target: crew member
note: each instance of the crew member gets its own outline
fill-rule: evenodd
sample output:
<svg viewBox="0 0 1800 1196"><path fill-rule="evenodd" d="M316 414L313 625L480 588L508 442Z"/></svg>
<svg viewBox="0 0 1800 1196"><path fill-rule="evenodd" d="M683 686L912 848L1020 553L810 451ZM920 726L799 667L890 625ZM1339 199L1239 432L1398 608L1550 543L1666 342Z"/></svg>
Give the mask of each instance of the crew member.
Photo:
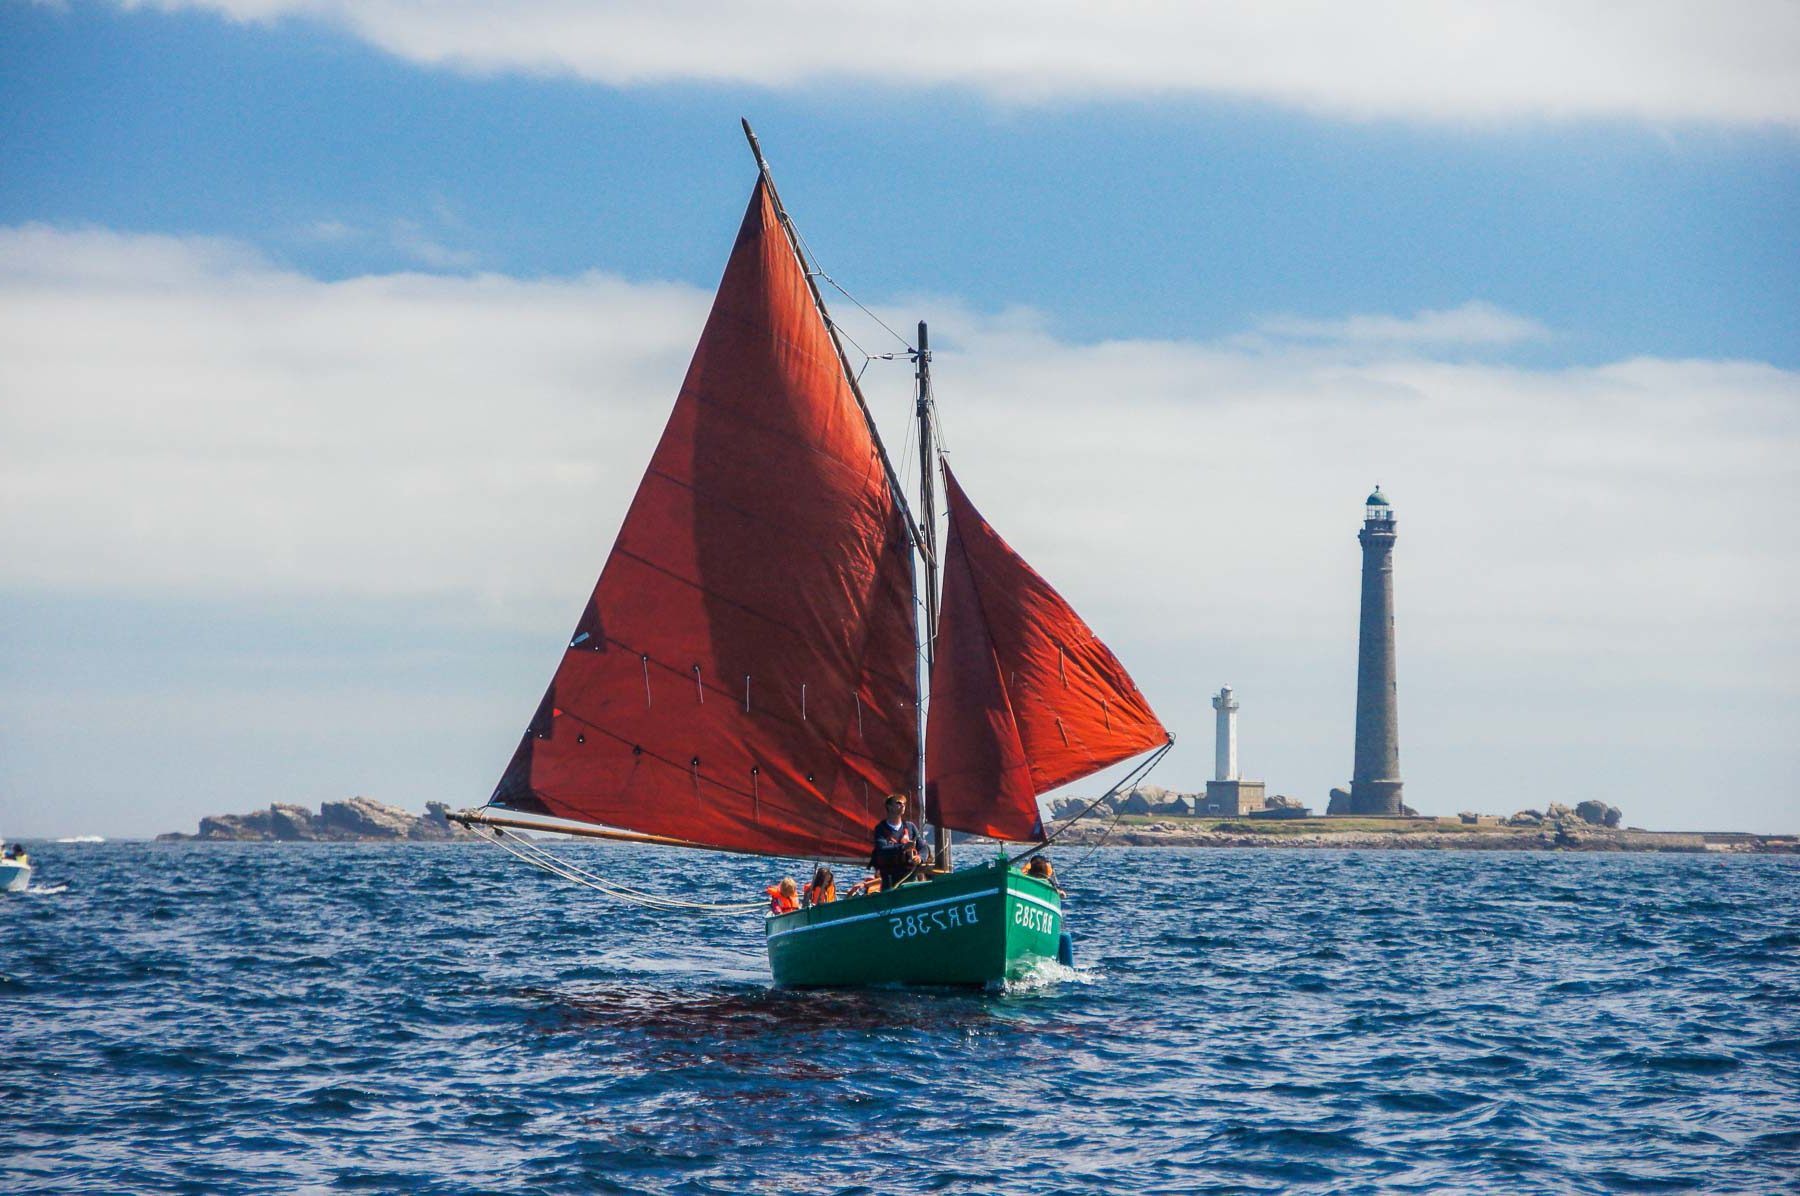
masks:
<svg viewBox="0 0 1800 1196"><path fill-rule="evenodd" d="M1031 859L1026 866L1025 873L1050 885L1061 896L1067 896L1056 881L1053 867L1049 859L1043 855L1035 855Z"/></svg>
<svg viewBox="0 0 1800 1196"><path fill-rule="evenodd" d="M770 898L770 915L779 915L794 912L799 909L798 890L796 883L791 877L784 877L777 885L768 887L766 891Z"/></svg>
<svg viewBox="0 0 1800 1196"><path fill-rule="evenodd" d="M905 819L906 797L900 794L891 794L886 799L886 818L874 828L870 864L880 875L882 891L890 891L910 875L922 861L921 851L923 838L917 825Z"/></svg>
<svg viewBox="0 0 1800 1196"><path fill-rule="evenodd" d="M834 902L836 895L834 875L828 866L821 864L816 870L814 876L804 890L804 904L810 906Z"/></svg>

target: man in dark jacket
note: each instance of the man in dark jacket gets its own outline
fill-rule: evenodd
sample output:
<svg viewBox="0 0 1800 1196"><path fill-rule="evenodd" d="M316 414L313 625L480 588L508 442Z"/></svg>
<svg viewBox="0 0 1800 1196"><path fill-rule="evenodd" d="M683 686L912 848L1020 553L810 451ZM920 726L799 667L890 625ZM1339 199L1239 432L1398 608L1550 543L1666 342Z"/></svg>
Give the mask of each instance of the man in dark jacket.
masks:
<svg viewBox="0 0 1800 1196"><path fill-rule="evenodd" d="M873 849L869 864L880 874L882 892L889 892L904 879L921 863L924 840L917 825L904 817L906 798L900 794L892 794L886 800L886 819L875 826L873 834Z"/></svg>

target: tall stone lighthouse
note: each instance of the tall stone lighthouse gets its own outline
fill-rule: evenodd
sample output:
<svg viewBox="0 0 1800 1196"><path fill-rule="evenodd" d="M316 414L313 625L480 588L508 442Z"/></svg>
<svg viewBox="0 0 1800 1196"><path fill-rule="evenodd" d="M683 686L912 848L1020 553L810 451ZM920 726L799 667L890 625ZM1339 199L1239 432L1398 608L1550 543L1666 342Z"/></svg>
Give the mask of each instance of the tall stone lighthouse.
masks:
<svg viewBox="0 0 1800 1196"><path fill-rule="evenodd" d="M1366 501L1365 520L1358 538L1362 548L1362 572L1354 762L1348 813L1362 815L1398 815L1403 812L1398 747L1398 721L1392 559L1397 527L1392 507L1378 486Z"/></svg>

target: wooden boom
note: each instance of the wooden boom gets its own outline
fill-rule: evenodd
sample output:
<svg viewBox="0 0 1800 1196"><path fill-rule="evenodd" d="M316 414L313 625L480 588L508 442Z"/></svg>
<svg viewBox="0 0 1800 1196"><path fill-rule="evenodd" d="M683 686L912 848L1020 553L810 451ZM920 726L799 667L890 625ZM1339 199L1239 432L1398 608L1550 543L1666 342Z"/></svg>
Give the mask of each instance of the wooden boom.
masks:
<svg viewBox="0 0 1800 1196"><path fill-rule="evenodd" d="M764 851L708 845L671 837L578 824L567 825L494 814L483 808L446 813L447 819L472 829L483 826L523 830L608 840L767 857L769 853ZM844 859L851 857L820 857Z"/></svg>

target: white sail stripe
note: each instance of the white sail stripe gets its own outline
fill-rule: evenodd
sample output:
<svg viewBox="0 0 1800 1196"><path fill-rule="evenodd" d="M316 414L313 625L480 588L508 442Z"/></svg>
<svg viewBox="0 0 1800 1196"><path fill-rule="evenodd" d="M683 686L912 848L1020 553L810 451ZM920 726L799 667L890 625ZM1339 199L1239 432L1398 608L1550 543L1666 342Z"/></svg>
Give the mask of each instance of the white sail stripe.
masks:
<svg viewBox="0 0 1800 1196"><path fill-rule="evenodd" d="M786 929L767 934L768 941L793 934L848 925L868 920L899 916L942 906L959 904L981 899L994 894L988 893L962 895L916 904L898 906L885 910L836 919L811 925ZM1060 916L1061 910L1059 906L1035 897L1013 891L1010 895L1016 899L1038 905Z"/></svg>

